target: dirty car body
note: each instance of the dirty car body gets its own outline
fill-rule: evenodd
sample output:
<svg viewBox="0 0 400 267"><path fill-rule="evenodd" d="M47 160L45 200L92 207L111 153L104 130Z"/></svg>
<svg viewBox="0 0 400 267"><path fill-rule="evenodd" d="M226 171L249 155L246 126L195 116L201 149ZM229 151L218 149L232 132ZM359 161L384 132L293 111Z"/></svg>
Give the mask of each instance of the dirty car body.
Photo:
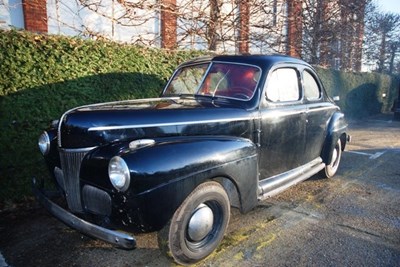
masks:
<svg viewBox="0 0 400 267"><path fill-rule="evenodd" d="M42 204L55 216L70 226L86 234L125 248L135 248L135 238L110 228L133 232L159 231L159 246L178 263L187 264L197 262L210 254L221 241L229 220L230 206L237 207L244 214L256 206L258 202L279 192L320 172L327 177L331 177L336 173L340 160L341 153L349 139L343 113L327 95L314 69L308 64L300 60L284 56L218 56L211 58L201 58L184 63L178 67L158 98L95 104L69 110L40 137L39 145L55 183L67 204L67 209L62 208L50 200L41 187L41 182L34 179L34 192Z"/></svg>

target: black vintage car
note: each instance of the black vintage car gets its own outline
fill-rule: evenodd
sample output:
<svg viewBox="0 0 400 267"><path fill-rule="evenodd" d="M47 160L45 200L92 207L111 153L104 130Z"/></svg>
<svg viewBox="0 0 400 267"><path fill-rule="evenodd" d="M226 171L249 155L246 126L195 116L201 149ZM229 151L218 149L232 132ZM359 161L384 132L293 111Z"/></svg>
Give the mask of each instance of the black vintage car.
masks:
<svg viewBox="0 0 400 267"><path fill-rule="evenodd" d="M330 178L335 175L345 146L349 139L344 115L327 95L314 69L308 64L300 60L284 56L220 56L196 59L179 66L158 98L97 104L80 107L68 111L39 137L39 147L69 210L62 208L47 197L40 181L33 179L33 190L38 200L56 217L71 227L87 235L127 248L135 248L135 237L113 229L134 232L158 231L159 246L178 263L187 264L196 262L208 256L218 245L222 239L229 221L231 205L246 213L255 207L260 201L277 193L318 173Z"/></svg>

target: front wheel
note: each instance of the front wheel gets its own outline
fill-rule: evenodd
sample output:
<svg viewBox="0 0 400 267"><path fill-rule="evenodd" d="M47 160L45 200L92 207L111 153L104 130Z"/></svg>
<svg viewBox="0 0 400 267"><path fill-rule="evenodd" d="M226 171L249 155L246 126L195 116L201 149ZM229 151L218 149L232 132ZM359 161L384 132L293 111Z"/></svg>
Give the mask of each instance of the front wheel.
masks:
<svg viewBox="0 0 400 267"><path fill-rule="evenodd" d="M161 250L174 259L177 263L185 265L197 262L203 259L212 253L219 244L223 237L229 221L230 211L230 206L229 199L225 190L218 182L207 182L200 185L190 194L176 211L170 221L158 234L158 243Z"/></svg>
<svg viewBox="0 0 400 267"><path fill-rule="evenodd" d="M338 169L341 158L342 151L341 146L341 140L339 139L336 144L334 148L332 153L332 157L331 162L327 165L325 167L324 172L324 176L328 178L332 178L336 173Z"/></svg>

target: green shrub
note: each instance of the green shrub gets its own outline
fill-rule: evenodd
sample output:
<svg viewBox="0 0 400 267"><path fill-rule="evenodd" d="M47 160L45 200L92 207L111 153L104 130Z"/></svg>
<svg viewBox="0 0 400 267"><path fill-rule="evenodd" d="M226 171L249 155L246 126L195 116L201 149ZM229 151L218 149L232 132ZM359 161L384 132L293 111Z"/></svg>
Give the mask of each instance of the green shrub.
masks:
<svg viewBox="0 0 400 267"><path fill-rule="evenodd" d="M349 118L363 118L377 113L388 112L392 109L394 101L397 99L400 82L399 77L392 76L375 73L351 73L319 68L315 68L322 80L327 91L330 96L339 96L341 100L337 103Z"/></svg>
<svg viewBox="0 0 400 267"><path fill-rule="evenodd" d="M60 36L41 35L18 31L0 31L0 123L1 127L0 138L0 202L18 200L30 195L30 180L32 176L48 176L42 158L38 151L36 142L39 134L48 126L51 120L59 118L66 110L81 105L99 102L150 97L157 97L166 81L177 65L190 58L197 57L205 53L197 51L184 51L174 52L108 42L85 40Z"/></svg>
<svg viewBox="0 0 400 267"><path fill-rule="evenodd" d="M185 60L203 55L201 51L183 51L175 52L114 43L110 42L85 40L60 36L41 35L18 31L0 31L0 130L0 210L1 203L23 199L30 196L30 180L32 176L48 177L42 158L38 151L36 142L41 131L47 127L51 120L59 118L66 110L81 105L98 102L150 97L157 97L162 87L177 65ZM389 110L397 94L400 80L389 76L367 73L359 74L345 73L317 68L330 95L340 95L341 99L339 104L348 116L361 117ZM387 97L382 99L382 93L386 93Z"/></svg>

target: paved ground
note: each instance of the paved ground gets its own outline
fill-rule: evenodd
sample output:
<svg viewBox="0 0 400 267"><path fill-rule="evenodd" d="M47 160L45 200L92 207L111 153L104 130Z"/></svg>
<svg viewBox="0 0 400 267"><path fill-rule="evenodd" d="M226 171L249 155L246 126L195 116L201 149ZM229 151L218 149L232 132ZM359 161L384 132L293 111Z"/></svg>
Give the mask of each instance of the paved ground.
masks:
<svg viewBox="0 0 400 267"><path fill-rule="evenodd" d="M215 253L197 266L389 266L400 266L400 122L391 121L392 117L383 115L365 120L351 123L350 131L354 141L346 148L338 174L334 179L321 179L314 177L290 189L278 196L264 201L255 209L244 216L234 210L225 239ZM167 266L174 265L162 256L158 249L155 234L138 235L138 249L131 251L116 249L102 242L84 237L55 220L40 208L34 206L0 214L0 267L9 266Z"/></svg>

